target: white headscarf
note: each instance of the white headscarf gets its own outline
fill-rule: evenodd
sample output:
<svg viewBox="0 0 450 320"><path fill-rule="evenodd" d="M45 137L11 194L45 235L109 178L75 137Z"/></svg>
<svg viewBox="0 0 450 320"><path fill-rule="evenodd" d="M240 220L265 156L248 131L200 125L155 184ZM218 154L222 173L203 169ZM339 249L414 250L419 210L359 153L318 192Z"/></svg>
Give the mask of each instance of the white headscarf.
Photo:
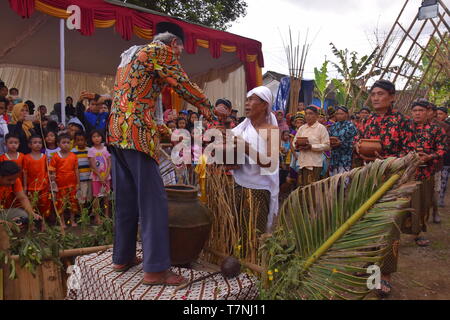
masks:
<svg viewBox="0 0 450 320"><path fill-rule="evenodd" d="M260 175L261 169L258 165L250 164L243 164L240 169L234 170L233 176L237 184L246 188L267 190L271 192L270 206L267 227L267 231L271 230L274 218L278 214L279 178L279 172L278 168L272 175ZM278 127L278 123L276 117L272 112L273 96L271 90L264 86L260 86L248 92L247 97L248 98L254 94L261 98L264 101L268 103L267 110L267 119L266 121L274 126ZM242 123L232 130L235 136L240 136L253 146L258 146L260 137L251 123L250 119L246 118Z"/></svg>

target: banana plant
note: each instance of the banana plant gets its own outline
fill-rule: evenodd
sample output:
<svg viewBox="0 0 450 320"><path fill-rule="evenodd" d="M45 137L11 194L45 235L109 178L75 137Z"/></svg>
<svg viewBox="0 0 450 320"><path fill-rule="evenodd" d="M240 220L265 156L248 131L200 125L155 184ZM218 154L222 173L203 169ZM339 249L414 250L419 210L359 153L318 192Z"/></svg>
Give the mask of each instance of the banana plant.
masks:
<svg viewBox="0 0 450 320"><path fill-rule="evenodd" d="M328 93L328 89L330 82L327 78L328 78L328 62L329 61L325 60L320 69L314 68L315 80L315 88L316 94L321 102L321 106L319 107L323 108L325 100L329 92Z"/></svg>
<svg viewBox="0 0 450 320"><path fill-rule="evenodd" d="M390 158L383 161L379 160L360 168L326 179L294 191L283 204L280 212L279 225L275 232L267 239L262 247L263 253L267 260L269 278L266 286L261 295L262 299L304 300L330 299L364 299L371 291L367 285L369 275L361 276L356 273L365 274L367 265L372 264L381 265L385 256L392 246L391 237L401 223L402 219L410 210L410 197L417 186L413 179L419 160L416 154L411 154L403 158Z"/></svg>
<svg viewBox="0 0 450 320"><path fill-rule="evenodd" d="M332 82L335 89L335 93L336 101L337 101L339 105L345 105L347 98L347 96L344 84L343 83L343 82L337 79L332 79Z"/></svg>
<svg viewBox="0 0 450 320"><path fill-rule="evenodd" d="M330 43L332 53L337 58L337 62L330 62L336 69L342 79L345 89L345 94L346 98L344 105L350 106L351 105L354 107L364 102L367 96L362 98L361 101L354 101L355 97L357 96L361 86L365 79L370 78L379 74L381 70L377 68L370 73L368 70L372 64L378 52L379 48L377 46L370 55L365 55L359 59L357 52L353 51L351 53L348 49L340 50L332 43Z"/></svg>

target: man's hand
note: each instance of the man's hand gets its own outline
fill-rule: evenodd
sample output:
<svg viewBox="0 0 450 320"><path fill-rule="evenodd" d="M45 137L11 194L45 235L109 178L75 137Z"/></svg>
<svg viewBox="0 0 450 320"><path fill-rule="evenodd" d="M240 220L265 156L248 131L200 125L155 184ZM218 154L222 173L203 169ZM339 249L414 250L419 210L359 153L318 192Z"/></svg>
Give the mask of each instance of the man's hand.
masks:
<svg viewBox="0 0 450 320"><path fill-rule="evenodd" d="M312 145L308 143L309 144L299 146L299 148L298 149L302 151L308 151L312 149Z"/></svg>
<svg viewBox="0 0 450 320"><path fill-rule="evenodd" d="M88 100L95 99L95 93L93 93L86 91L82 91L80 96L79 101L81 101L85 99L90 99Z"/></svg>
<svg viewBox="0 0 450 320"><path fill-rule="evenodd" d="M420 158L422 164L425 164L433 159L433 157L432 156L427 154L423 152L419 152L418 154Z"/></svg>
<svg viewBox="0 0 450 320"><path fill-rule="evenodd" d="M218 105L218 106L214 108L214 114L218 117L219 121L225 121L226 119L231 113L229 109L222 105Z"/></svg>
<svg viewBox="0 0 450 320"><path fill-rule="evenodd" d="M330 142L330 144L332 148L336 148L340 147L342 143L340 143L342 142L338 139L334 140L330 140L333 142Z"/></svg>
<svg viewBox="0 0 450 320"><path fill-rule="evenodd" d="M375 155L377 159L383 160L386 158L382 156L376 151L374 151Z"/></svg>

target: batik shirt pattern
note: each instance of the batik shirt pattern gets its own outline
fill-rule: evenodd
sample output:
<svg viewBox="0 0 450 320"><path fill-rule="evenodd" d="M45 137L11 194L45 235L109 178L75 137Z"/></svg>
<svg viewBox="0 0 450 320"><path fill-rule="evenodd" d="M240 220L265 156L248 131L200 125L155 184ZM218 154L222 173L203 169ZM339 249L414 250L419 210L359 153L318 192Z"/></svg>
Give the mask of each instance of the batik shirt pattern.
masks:
<svg viewBox="0 0 450 320"><path fill-rule="evenodd" d="M447 137L445 131L439 125L432 123L418 124L411 120L410 119L410 124L413 131L413 139L409 144L410 148L418 152L420 151L430 155L434 155L435 158L424 165L419 167L416 173L416 180L423 181L429 179L432 175L436 173L438 167L441 160L445 156L447 145Z"/></svg>
<svg viewBox="0 0 450 320"><path fill-rule="evenodd" d="M410 126L409 120L405 118L400 112L393 112L391 108L385 115L379 115L375 113L371 114L365 121L363 125L364 131L359 133L359 135L354 139L357 141L361 139L377 139L381 140L382 147L381 156L384 157L400 157L404 156L411 151L410 144L412 137L412 130Z"/></svg>
<svg viewBox="0 0 450 320"><path fill-rule="evenodd" d="M154 117L156 106L156 100L165 86L171 86L177 93L181 97L189 103L197 107L202 114L209 118L211 114L212 106L210 102L202 92L199 87L190 81L173 52L171 47L167 46L160 42L153 42L137 51L129 64L118 69L115 82L113 102L108 127L108 143L116 148L136 150L148 154L155 160L159 142L160 132L165 127L157 125Z"/></svg>
<svg viewBox="0 0 450 320"><path fill-rule="evenodd" d="M354 139L357 134L357 130L355 126L352 122L348 121L340 121L342 122L337 122L332 125L329 132L330 137L338 137L341 142L341 144L338 148L332 149L331 155L330 166L330 170L341 167L351 167L352 163L353 145Z"/></svg>

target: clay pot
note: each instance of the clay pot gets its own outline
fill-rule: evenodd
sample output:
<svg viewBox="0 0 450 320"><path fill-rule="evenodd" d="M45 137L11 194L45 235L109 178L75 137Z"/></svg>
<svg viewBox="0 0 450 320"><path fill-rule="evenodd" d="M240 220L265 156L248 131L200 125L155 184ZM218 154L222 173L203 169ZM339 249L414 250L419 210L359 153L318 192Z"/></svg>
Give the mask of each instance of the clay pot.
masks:
<svg viewBox="0 0 450 320"><path fill-rule="evenodd" d="M165 188L167 193L168 199L170 247L171 261L173 266L187 265L197 260L205 244L209 237L211 226L211 216L209 210L198 201L198 188L193 186L181 185L169 185Z"/></svg>
<svg viewBox="0 0 450 320"><path fill-rule="evenodd" d="M360 142L359 153L364 156L375 160L376 156L375 152L381 153L380 152L382 151L382 147L381 140L377 139L361 139Z"/></svg>
<svg viewBox="0 0 450 320"><path fill-rule="evenodd" d="M332 136L330 138L330 145L333 146L335 145L340 141L338 137Z"/></svg>
<svg viewBox="0 0 450 320"><path fill-rule="evenodd" d="M298 137L296 143L296 145L297 147L304 146L308 145L309 141L308 137Z"/></svg>

